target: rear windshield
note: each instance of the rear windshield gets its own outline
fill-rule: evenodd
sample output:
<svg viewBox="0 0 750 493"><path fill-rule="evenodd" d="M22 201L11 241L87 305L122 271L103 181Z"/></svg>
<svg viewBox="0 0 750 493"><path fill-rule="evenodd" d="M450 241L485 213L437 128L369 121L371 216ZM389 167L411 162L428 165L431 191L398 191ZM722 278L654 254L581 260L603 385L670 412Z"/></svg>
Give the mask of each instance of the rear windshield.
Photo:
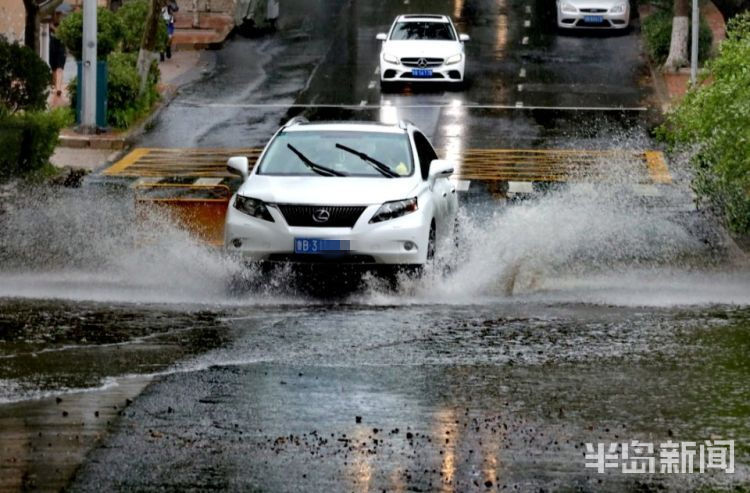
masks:
<svg viewBox="0 0 750 493"><path fill-rule="evenodd" d="M455 40L454 34L449 23L441 22L435 22L416 21L412 22L398 22L395 26L391 34L391 40L435 40L448 41Z"/></svg>
<svg viewBox="0 0 750 493"><path fill-rule="evenodd" d="M335 171L347 176L368 177L384 177L373 164L355 153L361 153L386 166L400 177L410 176L413 172L413 163L407 135L375 132L349 131L297 131L282 133L276 137L259 165L257 173L263 175L312 176L321 175L304 162L303 158L288 146L290 145L304 157L313 163Z"/></svg>

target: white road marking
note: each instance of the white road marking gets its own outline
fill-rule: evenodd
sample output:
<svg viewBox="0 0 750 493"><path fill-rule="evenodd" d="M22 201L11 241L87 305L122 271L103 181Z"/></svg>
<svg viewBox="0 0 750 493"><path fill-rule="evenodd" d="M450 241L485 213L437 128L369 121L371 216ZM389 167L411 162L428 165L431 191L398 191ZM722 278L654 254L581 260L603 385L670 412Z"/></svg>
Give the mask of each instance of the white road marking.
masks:
<svg viewBox="0 0 750 493"><path fill-rule="evenodd" d="M250 109L277 108L286 109L290 108L305 109L312 109L321 108L336 109L359 108L358 104L293 104L271 103L208 103L197 101L174 101L171 105L205 108L246 108ZM546 110L589 111L634 111L641 112L648 111L648 107L633 107L579 106L526 106L527 109ZM451 107L450 103L443 104L402 104L394 107L408 109L438 109ZM498 104L476 104L466 103L461 106L468 109L513 109L514 106ZM390 101L386 101L382 104L372 104L366 107L376 109L393 105Z"/></svg>
<svg viewBox="0 0 750 493"><path fill-rule="evenodd" d="M519 72L519 77L524 78L526 77L526 70L525 68L521 68Z"/></svg>
<svg viewBox="0 0 750 493"><path fill-rule="evenodd" d="M522 92L523 90L523 84L518 84L517 87L518 92Z"/></svg>
<svg viewBox="0 0 750 493"><path fill-rule="evenodd" d="M378 75L380 70L379 66L376 66L374 70L374 75Z"/></svg>
<svg viewBox="0 0 750 493"><path fill-rule="evenodd" d="M531 24L531 21L529 20L525 20L524 22L524 26L525 28L529 28Z"/></svg>
<svg viewBox="0 0 750 493"><path fill-rule="evenodd" d="M508 181L508 193L533 193L534 191L533 186L534 185L530 182Z"/></svg>
<svg viewBox="0 0 750 493"><path fill-rule="evenodd" d="M194 185L212 186L219 185L223 179L224 178L214 178L202 177L204 178L200 178L194 182Z"/></svg>
<svg viewBox="0 0 750 493"><path fill-rule="evenodd" d="M523 102L519 101L515 103L515 107L518 108L524 107Z"/></svg>
<svg viewBox="0 0 750 493"><path fill-rule="evenodd" d="M368 85L368 89L373 89L375 87L376 83L375 81L370 81Z"/></svg>
<svg viewBox="0 0 750 493"><path fill-rule="evenodd" d="M410 1L411 0L404 0L404 5L409 5Z"/></svg>
<svg viewBox="0 0 750 493"><path fill-rule="evenodd" d="M367 100L362 100L359 104L360 107L365 107L367 104Z"/></svg>
<svg viewBox="0 0 750 493"><path fill-rule="evenodd" d="M522 39L522 43L523 45L527 45L529 41L529 40L528 36L524 36Z"/></svg>
<svg viewBox="0 0 750 493"><path fill-rule="evenodd" d="M527 5L526 4L524 11L525 9L525 13L530 14L531 12L531 6Z"/></svg>

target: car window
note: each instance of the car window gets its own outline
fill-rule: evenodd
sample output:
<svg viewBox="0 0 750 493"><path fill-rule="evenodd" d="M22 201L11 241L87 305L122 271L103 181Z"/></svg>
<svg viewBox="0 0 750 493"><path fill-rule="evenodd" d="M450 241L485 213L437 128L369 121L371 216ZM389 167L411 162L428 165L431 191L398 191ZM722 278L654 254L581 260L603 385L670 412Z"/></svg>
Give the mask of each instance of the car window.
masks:
<svg viewBox="0 0 750 493"><path fill-rule="evenodd" d="M448 41L455 40L454 34L448 23L442 22L424 22L415 21L411 22L398 22L394 27L391 34L391 40L435 40Z"/></svg>
<svg viewBox="0 0 750 493"><path fill-rule="evenodd" d="M413 175L413 161L407 135L403 133L392 133L353 131L293 131L280 133L274 140L259 165L258 173L263 175L318 176L289 146L290 145L313 163L335 170L348 176L371 177L384 177L372 165L350 151L362 153L384 164L401 178ZM349 151L342 149L336 145L347 147Z"/></svg>
<svg viewBox="0 0 750 493"><path fill-rule="evenodd" d="M433 160L438 159L438 157L432 146L424 135L419 132L414 132L414 140L420 164L420 170L423 179L427 179L429 175L429 168L430 164Z"/></svg>

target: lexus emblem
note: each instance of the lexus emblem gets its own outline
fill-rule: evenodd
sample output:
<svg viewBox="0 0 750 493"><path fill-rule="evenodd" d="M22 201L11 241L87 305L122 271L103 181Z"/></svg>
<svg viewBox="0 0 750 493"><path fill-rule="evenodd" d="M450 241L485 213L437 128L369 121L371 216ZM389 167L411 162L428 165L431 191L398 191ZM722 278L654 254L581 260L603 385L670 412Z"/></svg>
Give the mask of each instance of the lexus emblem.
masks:
<svg viewBox="0 0 750 493"><path fill-rule="evenodd" d="M314 211L312 216L314 221L317 223L323 223L327 222L330 218L330 212L326 209L321 208Z"/></svg>
<svg viewBox="0 0 750 493"><path fill-rule="evenodd" d="M417 64L420 68L424 68L427 67L427 62L425 58L420 58L417 63Z"/></svg>

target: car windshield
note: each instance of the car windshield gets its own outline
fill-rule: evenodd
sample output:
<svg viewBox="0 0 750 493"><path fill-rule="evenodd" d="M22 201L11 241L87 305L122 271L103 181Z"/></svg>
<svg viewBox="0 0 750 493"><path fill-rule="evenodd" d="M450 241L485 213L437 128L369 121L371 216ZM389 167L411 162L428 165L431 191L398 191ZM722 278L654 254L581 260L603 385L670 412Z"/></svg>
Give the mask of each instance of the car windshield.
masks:
<svg viewBox="0 0 750 493"><path fill-rule="evenodd" d="M316 176L347 176L384 178L388 173L395 177L405 177L413 174L413 164L407 134L354 131L287 131L280 134L272 143L259 166L258 171L259 175ZM377 165L373 165L372 160L388 168L379 170ZM337 175L321 172L321 168L334 171Z"/></svg>
<svg viewBox="0 0 750 493"><path fill-rule="evenodd" d="M398 22L393 29L390 40L429 40L450 41L455 39L450 24L443 22L433 22L416 21L412 22Z"/></svg>

